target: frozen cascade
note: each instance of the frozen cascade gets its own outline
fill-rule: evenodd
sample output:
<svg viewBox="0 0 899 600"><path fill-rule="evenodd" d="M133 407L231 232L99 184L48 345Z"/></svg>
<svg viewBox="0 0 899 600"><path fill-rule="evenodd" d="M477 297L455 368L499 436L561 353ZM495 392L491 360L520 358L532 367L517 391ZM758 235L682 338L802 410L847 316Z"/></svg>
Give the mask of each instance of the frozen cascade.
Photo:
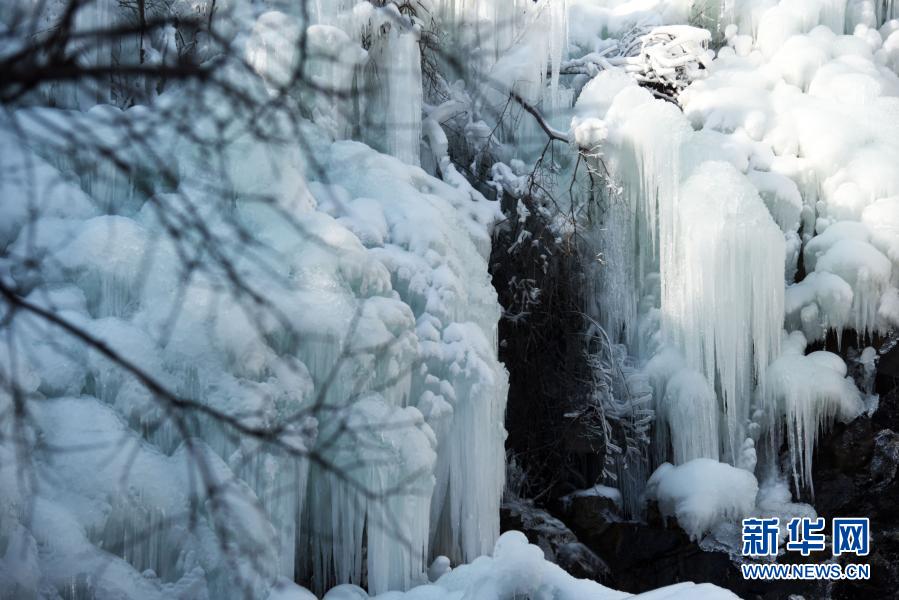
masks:
<svg viewBox="0 0 899 600"><path fill-rule="evenodd" d="M631 84L626 76L623 80L604 74L590 82L579 99L577 109L586 118L605 107L608 111L605 117L610 129L610 138L604 147L606 163L621 191L611 196L602 231L597 243L609 266L599 271L600 321L614 340L626 341L633 348L636 340L638 304L642 294L642 280L667 260L672 247L673 223L679 184L681 147L689 133L689 125L677 108L667 103L654 101L648 92ZM668 133L662 137L656 135L661 129Z"/></svg>
<svg viewBox="0 0 899 600"><path fill-rule="evenodd" d="M656 411L656 424L653 430L653 463L659 465L669 460L669 447L672 453L671 462L678 465L696 458L719 459L719 426L720 412L715 392L704 375L686 367L683 356L674 347L666 346L655 353L644 365L643 370L652 388Z"/></svg>
<svg viewBox="0 0 899 600"><path fill-rule="evenodd" d="M309 62L312 75L324 90L334 89L332 94L321 91L303 99L313 105L313 120L340 138L348 137L354 126L360 128L363 141L410 164L420 164L422 85L420 39L422 31L437 25L439 32L458 53L470 58L461 68L466 79L481 87L490 106L486 113L499 112L508 100L508 92L513 89L532 104L540 104L546 96L548 110L560 109L564 101L559 83L561 64L568 51L568 5L566 0L472 2L468 0L434 0L419 4L413 18L399 10L400 3L387 2L382 8L369 3L336 2L316 4L309 19L316 24L308 28L306 37L313 57ZM361 106L352 106L340 100L340 93L348 90L363 93ZM338 31L343 31L353 42L368 38L366 49L351 53ZM528 119L519 126L523 136L534 127ZM279 53L272 61L283 63L289 52ZM334 59L339 59L340 67L333 67Z"/></svg>
<svg viewBox="0 0 899 600"><path fill-rule="evenodd" d="M0 538L24 552L18 579L58 589L70 587L112 551L109 590L139 589L143 597L222 597L231 589L230 570L248 577L253 594L263 598L274 577L302 578L321 591L337 581L366 583L373 594L421 582L430 558L443 554L458 563L495 550L494 562L521 545L497 537L503 466L506 373L496 358L497 302L486 273L494 209L475 193L446 185L418 169L423 100L420 44L424 21L399 11L398 4L316 0L308 23L285 1L256 5L239 40L260 80L241 84L252 97L278 94L296 65L294 51L303 34L315 54L308 73L322 90L291 90L313 122L298 125L319 168L288 143L269 148L238 135L226 150L231 180L227 207L189 178L208 169L203 151L154 119L152 104L121 110L94 102L119 102L120 96L75 97L65 88L48 90L56 104L86 110L26 109L17 112L83 131L137 162L119 133L137 122L176 157L179 181L152 181L153 173L108 171L88 155L62 157L52 149L0 137L4 160L33 163L48 201L32 237L19 201L3 205L2 246L17 256L34 247L41 261L40 273L2 272L30 290L29 300L63 306L64 314L191 400L272 428L319 401L332 413L290 424L289 443L348 470L346 479L267 445L235 440L209 419L199 418L180 432L148 391L127 379L101 355L43 343L38 328L21 327L21 387L53 401L38 409L33 432L53 444L120 438L133 450L137 472L128 493L118 498L124 462L104 463L99 451L57 464L38 453L41 483L49 486L35 504L36 525L19 508L30 494L8 469L10 448L0 443L0 506L5 512ZM651 479L650 492L696 538L718 521L746 514L756 486L747 455L761 421L748 425L751 407L763 407L774 418L766 436L774 448L787 441L797 489L808 484L816 435L835 418L851 419L861 405L841 360L824 352L804 356L805 344L847 324L865 336L899 322L896 177L894 56L881 23L897 11L891 2L696 2L727 42L705 88L700 80L681 96L687 118L673 104L657 101L620 71L607 71L587 82L576 110L580 124L597 133L598 151L620 189L611 193L594 241L606 262L597 272L599 317L615 342L627 342L653 388L657 414L655 464L670 460ZM564 110L568 82L558 73L569 51L568 2L433 0L419 5L437 18L455 48L472 48L472 81L498 83L497 106L514 90L552 116ZM277 252L272 276L241 256L229 256L287 319L282 323L221 295L220 273L201 273L182 290L182 318L162 335L180 279L177 248L164 236L156 204L183 210L183 193L197 194L200 218L215 236L229 236L232 218ZM228 532L267 566L256 574L248 563L231 564L215 545L224 525L208 509L193 532L178 515L210 499L190 490L192 451L227 493ZM303 240L250 197L266 193L314 235ZM113 22L117 6L105 0L84 13L84 24ZM100 65L134 53L135 48L100 48L86 59ZM711 471L734 483L733 490L686 485ZM2 178L0 198L20 199L29 193L16 178ZM170 109L182 90L145 93ZM180 9L207 14L210 2L176 2ZM510 137L524 141L534 124L526 118ZM395 159L355 142L336 142L356 135ZM793 284L801 252L808 276ZM230 103L218 101L216 118L229 118ZM354 103L340 97L346 90L365 93ZM779 357L783 320L791 335ZM150 198L134 183L150 178ZM403 492L375 502L402 481ZM152 39L147 49L157 53L166 40ZM50 565L41 547L63 558ZM9 410L10 398L0 395L0 412ZM830 131L820 122L849 123Z"/></svg>
<svg viewBox="0 0 899 600"><path fill-rule="evenodd" d="M758 40L761 47L772 51L782 44L793 34L807 33L818 25L823 25L838 34L851 33L858 24L876 28L899 16L899 5L893 0L878 0L872 3L861 0L813 0L802 2L786 0L768 0L762 3L755 0L701 0L693 3L692 10L696 24L722 36L730 26L736 26L740 34L749 35Z"/></svg>
<svg viewBox="0 0 899 600"><path fill-rule="evenodd" d="M849 316L854 296L852 287L841 278L831 273L821 271L809 273L803 280L787 287L785 294L785 326L790 331L802 331L808 340L812 342L824 339L828 330L834 329L840 343L842 336L842 332L849 322Z"/></svg>
<svg viewBox="0 0 899 600"><path fill-rule="evenodd" d="M419 580L427 567L429 507L432 490L436 440L417 409L393 409L374 395L355 402L347 409L349 413L323 424L319 432L320 440L327 444L326 456L339 470L320 472L315 466L310 474L309 496L299 549L312 563L311 583L313 588L323 591L333 582L361 583L367 577L369 591L374 594L394 589L406 589ZM303 580L309 575L301 573Z"/></svg>
<svg viewBox="0 0 899 600"><path fill-rule="evenodd" d="M718 153L747 175L785 235L787 255L784 323L788 333L783 354L768 351L769 366L752 365L750 382L757 380L756 397L744 405L765 410L754 413L747 442L765 442L763 457L775 468L779 449L786 445L796 493L811 489L811 462L816 439L833 421L853 419L861 409L859 393L838 356L817 351L805 356L806 341L821 341L831 332L841 344L845 330L854 331L861 342L896 325L897 307L895 199L899 185L894 169L886 165L897 156L895 95L899 85L890 55L895 24L885 23L893 9L888 3L828 2L727 3L715 21L726 26L725 44L705 78L696 81L678 98L693 127L719 147ZM648 332L650 343L644 345L653 356L645 368L654 383L656 398L668 399L665 386L682 369L681 343L659 350L653 322L660 320L665 329L666 298L662 295L659 320L652 307L641 318L640 329ZM657 400L658 417L664 424L669 406ZM758 290L780 290L773 280ZM686 201L683 189L679 201L682 215ZM771 326L767 337L778 334L778 327ZM656 461L666 452L656 448ZM773 316L776 302L767 302Z"/></svg>
<svg viewBox="0 0 899 600"><path fill-rule="evenodd" d="M528 12L533 9L533 3L528 0L430 0L433 10L445 24L456 23L465 23L466 27L457 29L450 28L451 32L458 37L452 42L461 47L467 47L475 51L475 63L486 71L498 60L502 53L510 48L517 40L527 22Z"/></svg>
<svg viewBox="0 0 899 600"><path fill-rule="evenodd" d="M718 423L719 417L717 398L706 378L699 372L688 370L681 370L668 381L659 412L660 429L667 427L672 449L674 464L683 464L695 458L707 458L718 459L719 445Z"/></svg>
<svg viewBox="0 0 899 600"><path fill-rule="evenodd" d="M114 182L98 176L87 186L37 157L4 135L4 159L30 161L40 174L44 218L30 236L27 213L3 210L12 220L3 226L4 244L24 249L26 243L43 257L42 278L30 280L33 301L63 306L66 315L188 399L246 419L250 424L275 427L318 400L338 411L332 421L321 416L292 424L284 435L296 449L316 448L337 465L354 466L350 482L277 449L235 439L212 421L200 418L188 428L201 458L236 495L224 509L239 516L232 523L255 534L231 533L268 566L259 578L248 561L231 566L216 545L221 526L211 513L201 515L196 537L184 535L190 503L204 502L203 493L166 498L142 489L113 503L99 497L117 494L118 472L85 494L106 511L76 512L50 496L66 494L65 488L49 487L37 513L56 537L53 569L36 553L32 557L49 586L61 588L104 563L100 545L117 554L109 589L136 589L147 598L176 597L230 596L233 576L246 576L259 598L274 576L305 577L321 590L337 581L366 581L373 592L407 588L420 581L432 553L467 561L491 550L499 532L498 511L503 481L506 372L496 358L496 328L500 310L485 266L495 207L359 143L329 141L330 133L303 122L303 134L329 168L326 180L292 147L265 148L248 136L239 136L225 150L235 201L226 210L200 186L160 191L153 201L109 192ZM102 357L72 348L43 344L44 327L30 326L21 332L30 362L20 378L27 389L54 399L84 395L76 401L48 404L47 422L66 444L88 435L92 423L111 434L95 439L100 445L123 436L140 452L134 475L161 489L189 490L191 453L155 398ZM182 209L187 196L217 235L236 218L279 256L274 272L261 270L233 255L251 285L261 287L289 324L246 310L237 299L221 293L215 273L198 274L180 290L178 254L162 231L155 202ZM141 123L153 113L140 107L73 113L40 109L19 112L30 131L43 131L40 118L49 117L61 126L107 132L122 123ZM184 142L172 148L184 173L204 173L202 150ZM54 537L49 530L32 529L25 514L3 521L4 535L22 525L44 546ZM15 473L4 469L0 497L4 509L19 506ZM79 457L80 481L91 482L108 448ZM21 198L29 190L15 178L2 179L4 198ZM65 470L39 457L42 476L51 486ZM312 236L305 237L283 222L274 208L288 210ZM376 427L353 436L339 431L341 422ZM163 141L177 138L164 122L149 131ZM247 199L270 193L277 203L273 209ZM151 569L159 579L143 579L135 569ZM361 449L379 451L370 462ZM67 418L68 430L52 424ZM120 249L110 261L110 243ZM262 85L250 93L269 93Z"/></svg>
<svg viewBox="0 0 899 600"><path fill-rule="evenodd" d="M345 184L349 193L375 198L393 210L378 209L393 237L393 245L372 248L372 252L391 272L396 290L401 290L414 315L423 368L413 370L409 400L421 410L438 439L435 492L431 504L431 554L448 556L456 560L468 560L489 550L499 532L498 507L504 481L504 413L507 384L505 369L496 360L498 308L494 289L478 266L489 252L489 240L483 229L473 233L473 245L455 245L450 234L466 235L450 207L429 202L425 211L418 190L423 188L449 195L457 208L469 206L468 194L426 177L421 171L407 172L392 161L367 158L358 145L348 144L334 147L332 176ZM433 219L452 225L432 238L422 237L419 232L429 230ZM372 215L363 212L344 221L354 228L363 227ZM365 180L352 176L362 157L372 176ZM487 204L476 217L486 223L493 217ZM441 257L447 244L457 247L453 256Z"/></svg>
<svg viewBox="0 0 899 600"><path fill-rule="evenodd" d="M837 242L818 259L815 265L815 273L831 273L837 275L851 287L853 291L849 322L859 335L868 335L878 330L878 308L882 297L889 287L892 266L888 258L867 242L849 239L843 239Z"/></svg>
<svg viewBox="0 0 899 600"><path fill-rule="evenodd" d="M729 29L726 43L705 79L694 82L678 99L693 126L739 148L751 177L786 235L790 255L784 301L786 330L815 343L832 332L841 344L846 329L862 340L892 327L897 284L895 259L891 254L895 232L891 199L899 190L899 180L887 163L899 156L894 96L899 85L889 54L894 25L883 24L890 7L853 2L776 3L754 6L752 25ZM761 373L758 403L766 407L770 459L783 440L789 446L795 489L810 488L811 457L817 435L838 418L850 418L858 408L855 386L837 368L827 371L804 353L805 341L800 350L791 349L772 363L770 376ZM803 280L795 281L800 254L805 272ZM821 385L799 383L816 379Z"/></svg>

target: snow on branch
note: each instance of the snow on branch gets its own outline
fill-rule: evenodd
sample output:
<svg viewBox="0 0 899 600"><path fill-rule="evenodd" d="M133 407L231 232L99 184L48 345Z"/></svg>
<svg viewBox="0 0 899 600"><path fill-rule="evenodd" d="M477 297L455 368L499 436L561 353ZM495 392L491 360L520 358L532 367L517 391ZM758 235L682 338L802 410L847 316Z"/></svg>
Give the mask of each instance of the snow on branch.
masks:
<svg viewBox="0 0 899 600"><path fill-rule="evenodd" d="M602 70L623 69L642 85L651 87L657 91L665 90L668 97L676 96L709 65L708 46L710 34L707 30L684 25L649 28L639 26L634 28L614 44L598 52L594 52L579 58L563 62L560 73L567 75L583 74L593 76Z"/></svg>
<svg viewBox="0 0 899 600"><path fill-rule="evenodd" d="M518 103L523 109L534 117L541 128L551 139L561 141L567 143L570 141L568 134L560 131L551 126L539 110L522 98L519 94L514 91L510 91L510 97Z"/></svg>

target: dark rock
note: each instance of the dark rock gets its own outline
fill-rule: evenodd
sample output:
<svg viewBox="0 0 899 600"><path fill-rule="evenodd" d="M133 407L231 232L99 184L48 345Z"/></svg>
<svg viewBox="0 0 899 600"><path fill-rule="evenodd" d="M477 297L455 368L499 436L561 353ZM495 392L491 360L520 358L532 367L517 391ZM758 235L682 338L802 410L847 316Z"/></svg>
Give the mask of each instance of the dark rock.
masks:
<svg viewBox="0 0 899 600"><path fill-rule="evenodd" d="M836 424L826 437L827 443L819 442L817 449L815 461L826 463L830 469L854 477L870 463L874 445L874 435L875 429L871 419L865 414L848 424Z"/></svg>
<svg viewBox="0 0 899 600"><path fill-rule="evenodd" d="M894 332L893 336L886 341L881 347L878 352L877 371L875 381L875 391L879 393L883 396L899 388L899 333Z"/></svg>
<svg viewBox="0 0 899 600"><path fill-rule="evenodd" d="M676 527L666 528L635 522L610 523L601 535L589 537L579 530L575 530L589 546L605 559L611 570L610 586L629 592L638 593L683 581L708 582L731 590L742 598L749 600L780 600L795 594L810 598L824 598L815 582L792 581L775 581L769 582L744 580L738 566L734 564L727 553L704 551Z"/></svg>
<svg viewBox="0 0 899 600"><path fill-rule="evenodd" d="M571 542L560 545L556 551L556 563L576 578L586 578L603 581L608 579L609 569L605 562L585 545L579 542Z"/></svg>
<svg viewBox="0 0 899 600"><path fill-rule="evenodd" d="M870 466L871 477L874 483L889 483L895 478L897 470L899 466L899 435L891 430L886 429L879 432L874 439L874 451Z"/></svg>
<svg viewBox="0 0 899 600"><path fill-rule="evenodd" d="M890 392L881 394L879 400L878 409L872 417L872 423L877 430L890 428L895 431L899 430L899 386Z"/></svg>
<svg viewBox="0 0 899 600"><path fill-rule="evenodd" d="M542 549L547 560L554 562L574 576L580 578L587 578L602 582L608 580L608 566L595 552L579 541L576 535L560 520L544 509L537 507L532 501L515 498L505 498L501 510L501 530L505 531L513 529L523 532L531 543L536 545Z"/></svg>
<svg viewBox="0 0 899 600"><path fill-rule="evenodd" d="M620 500L606 495L585 490L567 495L561 501L563 517L575 527L593 537L602 535L609 524L623 521L621 513Z"/></svg>

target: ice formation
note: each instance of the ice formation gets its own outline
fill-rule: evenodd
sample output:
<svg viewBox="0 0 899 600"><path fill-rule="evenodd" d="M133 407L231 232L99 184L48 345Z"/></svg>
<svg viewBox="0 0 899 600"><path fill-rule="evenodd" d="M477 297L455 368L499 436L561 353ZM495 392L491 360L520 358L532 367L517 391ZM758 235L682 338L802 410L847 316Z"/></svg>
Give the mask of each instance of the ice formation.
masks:
<svg viewBox="0 0 899 600"><path fill-rule="evenodd" d="M670 295L662 298L663 330L670 326L672 340L684 349L688 364L704 373L720 392L726 418L726 436L722 436L728 456L734 457L745 436L744 425L750 415L750 403L755 375L763 373L770 360L777 355L783 318L783 277L784 253L783 236L751 185L730 163L706 162L685 182L681 191L680 234L675 244L681 254L675 260L678 278L670 286Z"/></svg>
<svg viewBox="0 0 899 600"><path fill-rule="evenodd" d="M817 435L836 418L850 419L860 411L859 393L834 355L815 353L803 357L805 341L822 341L833 331L839 344L845 343L844 330L853 331L859 340L891 328L897 281L893 256L895 169L886 165L897 156L895 96L899 82L884 44L894 29L892 9L849 2L809 3L797 13L798 5L782 2L771 8L759 7L751 18L739 16L707 79L697 82L681 96L682 108L696 127L718 131L747 146L751 162L761 174L748 173L765 198L766 179L785 178L800 192L801 205L797 223L795 200L790 202L788 220L766 197L766 202L788 237L788 247L796 247L796 233L801 233L801 263L805 276L795 280L788 269L784 324L794 340L759 380L760 404L770 412L774 449L785 439L789 444L795 488L810 487L811 457Z"/></svg>
<svg viewBox="0 0 899 600"><path fill-rule="evenodd" d="M576 102L572 130L579 147L598 173L607 168L612 182L596 219L592 243L604 260L596 269L598 321L640 359L653 390L656 413L653 455L656 464L669 460L680 465L698 457L720 460L739 466L771 472L781 441L789 442L795 490L810 489L811 455L818 435L836 419L851 419L860 411L859 393L834 354L798 351L796 339L823 341L832 333L841 345L848 330L860 341L894 327L899 305L896 264L895 160L898 156L895 98L899 83L894 61L895 10L892 5L818 0L810 2L711 2L692 5L692 23L709 29L722 44L715 60L678 97L682 112L636 87L624 74L606 68L584 85ZM621 36L640 8L622 5L620 11L574 6L579 15ZM655 6L656 23L687 18ZM582 22L571 35L580 44L590 37ZM782 328L794 334L781 352ZM756 443L769 442L756 458ZM816 378L820 385L798 383Z"/></svg>
<svg viewBox="0 0 899 600"><path fill-rule="evenodd" d="M415 128L395 128L379 141L397 160L356 142L332 142L352 132L351 117L298 89L315 109L298 130L304 144L258 140L246 133L234 135L223 149L229 205L225 210L201 146L144 105L122 110L107 105L84 112L26 107L11 115L30 141L23 144L4 115L3 162L3 244L15 257L31 252L41 258L40 270L10 271L4 258L3 277L29 289L28 302L52 308L191 403L244 426L277 432L278 443L239 440L213 418L171 420L170 409L98 351L86 352L73 340L47 341L60 332L34 318L18 318L5 332L16 336L20 387L42 399L26 434L60 447L94 441L98 448L57 461L51 451L32 450L38 480L24 489L14 470L13 445L3 444L3 549L16 554L22 569L2 570L3 581L28 589L74 589L143 598L229 597L239 587L260 598L275 578L302 579L321 592L337 582L365 583L373 594L420 584L431 556L445 554L460 562L490 552L499 532L498 511L503 480L506 374L496 357L497 302L485 264L495 207L478 195L446 184L416 168L420 135ZM312 65L317 82L339 88L353 81L353 64L377 64L389 76L368 98L380 116L409 119L419 114L421 87L416 33L397 13L373 13L386 36L367 52L336 24L304 25L294 14L267 12L249 21L244 52L262 81L236 79L243 92L261 101L289 86L295 42L306 31L313 45L344 44L350 71ZM171 214L187 219L195 212L213 254L224 237L249 234L263 254L224 254L250 291L264 289L264 301L247 301L216 266L183 279L185 240L168 236ZM176 183L142 174L138 183L91 159L92 144L67 156L52 145L54 132L92 131L89 141L118 151L125 161L142 166L123 132L145 130L153 144L173 150ZM161 108L181 107L190 97L178 88L154 100ZM206 114L191 123L199 139L216 130ZM196 529L188 530L192 505L206 505ZM212 99L224 118L231 116L226 98ZM26 208L33 196L39 220ZM4 413L14 399L3 394ZM119 460L106 464L119 447Z"/></svg>
<svg viewBox="0 0 899 600"><path fill-rule="evenodd" d="M607 329L621 333L636 347L638 307L644 277L655 268L660 272L659 318L663 338L683 354L684 365L704 375L708 386L719 392L724 420L719 445L726 456L735 457L743 442L755 378L777 354L783 319L783 272L785 261L785 238L752 185L732 164L713 160L712 140L693 133L683 115L669 104L652 99L645 90L626 85L610 102L588 85L577 103L587 115L597 106L609 107L604 117L610 128L608 143L604 147L608 167L623 189L622 196L610 198L609 221L598 243L611 266L601 270L602 290L599 302ZM708 423L717 426L717 413L694 423L686 438L709 439ZM667 395L655 395L659 413L670 415ZM708 391L696 390L696 399L708 397ZM718 457L718 444L707 457ZM655 135L664 129L666 137Z"/></svg>
<svg viewBox="0 0 899 600"><path fill-rule="evenodd" d="M816 351L804 356L806 342L801 332L793 332L785 344L783 355L772 363L762 379L759 389L761 407L772 415L774 429L770 435L771 450L776 453L784 439L788 444L794 484L797 490L807 486L813 491L813 483L811 479L812 457L815 444L821 431L836 419L846 422L861 414L863 406L859 392L851 378L847 378L847 367L840 357L830 352Z"/></svg>
<svg viewBox="0 0 899 600"><path fill-rule="evenodd" d="M719 434L718 430L719 410L716 395L706 379L700 372L684 369L679 371L669 379L665 388L665 393L659 404L658 425L660 429L667 427L675 464L682 464L697 458L717 458L719 453ZM664 444L664 440L659 440L659 444Z"/></svg>
<svg viewBox="0 0 899 600"><path fill-rule="evenodd" d="M11 422L0 435L0 539L4 553L0 581L14 590L50 589L145 598L227 597L236 576L256 597L308 598L291 580L300 580L336 599L411 588L408 598L551 593L570 598L618 598L622 594L566 576L513 533L497 539L503 478L506 373L495 357L499 307L485 267L496 208L470 185L450 156L457 145L495 156L492 172L499 189L515 190L549 129L556 134L553 174L569 174L582 159L609 180L590 208L584 243L601 258L590 274L598 292L589 312L641 367L628 381L654 390L654 446L647 495L696 539L723 522L767 510L802 512L778 481L759 488L753 472L773 469L782 441L788 445L794 489L811 488L811 457L820 431L861 411L861 398L838 356L805 347L852 329L860 341L899 325L899 4L858 0L650 2L427 0L411 12L399 2L314 1L301 11L298 2L233 2L215 27L252 71L224 64L218 73L259 105L299 104L302 120L266 113L254 123L271 137L265 142L228 125L237 113L233 99L186 87L157 90L137 74L91 89L65 82L40 87L0 118L1 278L23 290L30 305L55 310L114 353L133 361L204 415L185 422L96 348L92 352L31 316L2 321L3 333L14 339L0 354L2 372L38 403L24 432L37 474L32 482L16 477ZM173 25L134 46L102 42L81 57L88 65L174 62L183 43ZM78 12L77 30L124 23L117 3L101 0ZM207 100L208 114L196 114L186 133L167 121L194 94ZM646 85L649 72L675 78L679 106L656 98ZM170 2L174 19L195 15L213 22L215 1ZM277 434L278 442L237 439L211 416ZM172 172L153 172L135 130L172 159ZM664 597L721 597L718 591L688 585L658 592ZM214 39L201 33L189 43L201 61L216 60ZM244 236L265 252L224 251L221 241ZM198 245L212 254L212 269L186 272ZM85 149L60 153L53 136L83 136ZM88 439L98 446L60 459L51 450ZM639 48L629 63L606 58L621 43ZM115 153L131 170L97 160L90 147ZM205 145L225 140L220 165L213 165ZM656 48L640 47L636 30L666 41ZM525 113L522 100L547 115L543 128ZM40 24L51 27L61 3L49 2ZM242 293L223 293L237 273L247 284ZM0 413L11 415L16 398L1 394ZM712 35L721 45L714 60L704 46ZM170 235L182 229L202 232L199 239ZM13 8L3 6L0 21L12 23ZM294 80L301 67L314 86ZM497 116L513 106L511 124ZM687 56L668 54L679 42Z"/></svg>

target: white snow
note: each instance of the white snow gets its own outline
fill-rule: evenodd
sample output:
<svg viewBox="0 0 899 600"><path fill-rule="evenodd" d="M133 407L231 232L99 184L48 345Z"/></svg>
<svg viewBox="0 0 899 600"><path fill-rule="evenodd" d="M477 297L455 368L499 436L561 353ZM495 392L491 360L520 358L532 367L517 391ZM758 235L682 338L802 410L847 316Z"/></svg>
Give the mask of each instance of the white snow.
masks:
<svg viewBox="0 0 899 600"><path fill-rule="evenodd" d="M590 580L576 579L543 558L543 551L537 546L529 544L523 533L511 531L503 534L497 541L490 556L483 556L472 563L454 568L431 584L419 586L405 593L393 592L372 596L380 600L451 600L463 598L481 598L493 600L524 597L548 597L563 600L622 600L626 598L645 600L728 600L738 598L730 592L709 584L680 583L637 595L612 590ZM370 597L360 588L346 585L333 588L322 600L366 600ZM286 586L269 596L267 600L306 600L309 593L295 585L289 591Z"/></svg>
<svg viewBox="0 0 899 600"><path fill-rule="evenodd" d="M678 524L691 538L697 541L719 523L723 521L738 521L753 510L759 485L751 472L707 458L699 458L677 466L665 462L650 476L646 492L647 499L657 501L663 516L676 518Z"/></svg>

